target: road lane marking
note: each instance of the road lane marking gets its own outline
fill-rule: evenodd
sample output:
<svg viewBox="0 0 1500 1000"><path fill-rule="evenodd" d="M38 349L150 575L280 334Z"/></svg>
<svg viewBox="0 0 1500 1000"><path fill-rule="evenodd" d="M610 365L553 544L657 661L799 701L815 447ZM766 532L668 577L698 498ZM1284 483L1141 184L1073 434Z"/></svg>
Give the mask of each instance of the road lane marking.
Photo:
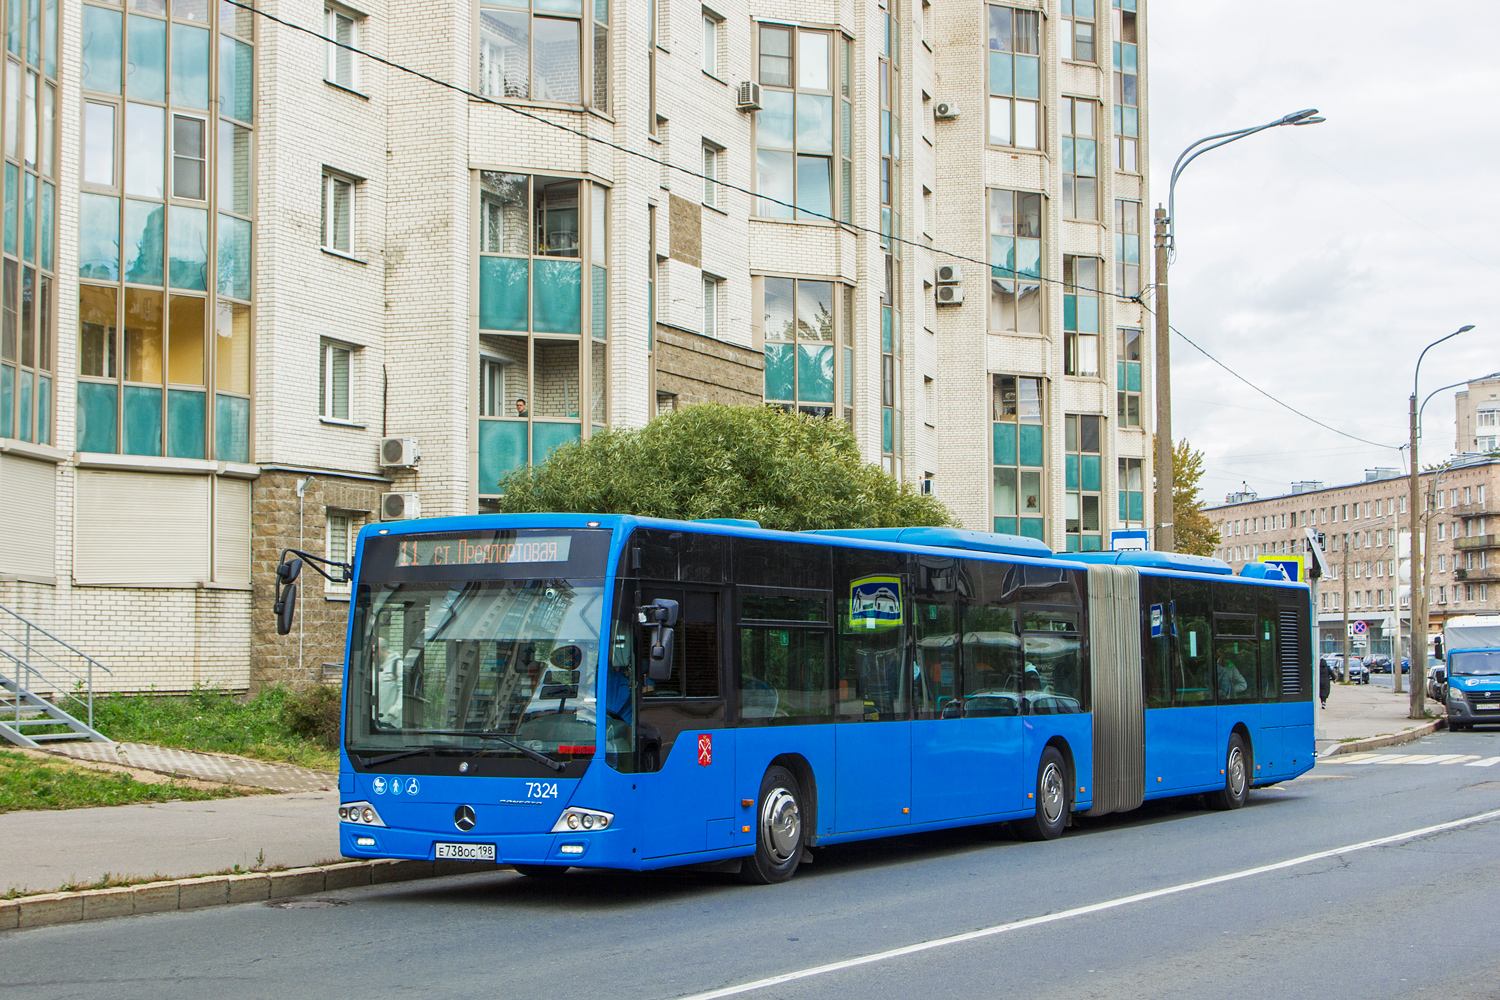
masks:
<svg viewBox="0 0 1500 1000"><path fill-rule="evenodd" d="M1440 761L1440 764L1447 765L1462 763L1478 759L1478 755L1456 755L1452 759Z"/></svg>
<svg viewBox="0 0 1500 1000"><path fill-rule="evenodd" d="M1379 755L1372 752L1359 753L1346 755L1336 755L1338 758L1337 763L1352 763L1369 759ZM1331 757L1326 758L1320 758L1320 763L1330 764L1334 763Z"/></svg>
<svg viewBox="0 0 1500 1000"><path fill-rule="evenodd" d="M1407 755L1397 754L1377 754L1356 762L1364 764L1377 763L1388 763L1397 760L1402 759Z"/></svg>
<svg viewBox="0 0 1500 1000"><path fill-rule="evenodd" d="M1488 767L1500 762L1500 757L1491 757L1472 762L1464 766Z"/></svg>
<svg viewBox="0 0 1500 1000"><path fill-rule="evenodd" d="M1446 755L1433 755L1421 760L1415 759L1404 762L1409 764L1426 765L1441 763L1458 758L1462 755L1452 754Z"/></svg>
<svg viewBox="0 0 1500 1000"><path fill-rule="evenodd" d="M1456 820L1234 872L998 925L782 974L728 987L678 997L674 1000L719 1000L775 986L991 937L1010 932L1089 915L1159 898L1230 882L1378 847L1396 844L1500 818L1500 810L1493 810ZM1487 763L1500 761L1498 756Z"/></svg>

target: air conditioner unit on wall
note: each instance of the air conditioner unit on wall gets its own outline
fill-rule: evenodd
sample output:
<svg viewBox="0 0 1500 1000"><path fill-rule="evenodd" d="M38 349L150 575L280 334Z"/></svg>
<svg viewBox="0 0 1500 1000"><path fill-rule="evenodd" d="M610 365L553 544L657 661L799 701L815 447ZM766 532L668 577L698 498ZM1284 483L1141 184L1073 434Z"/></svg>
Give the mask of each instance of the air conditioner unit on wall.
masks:
<svg viewBox="0 0 1500 1000"><path fill-rule="evenodd" d="M936 305L953 305L962 304L964 300L963 288L959 285L948 284L938 286L936 290Z"/></svg>
<svg viewBox="0 0 1500 1000"><path fill-rule="evenodd" d="M739 85L737 93L737 109L743 111L756 111L761 110L760 84L750 81L742 81Z"/></svg>
<svg viewBox="0 0 1500 1000"><path fill-rule="evenodd" d="M381 495L380 513L382 521L389 521L415 519L420 517L421 504L419 495L415 493L386 493Z"/></svg>
<svg viewBox="0 0 1500 1000"><path fill-rule="evenodd" d="M934 107L934 115L937 120L951 120L959 117L959 109L955 103L948 101L938 101Z"/></svg>
<svg viewBox="0 0 1500 1000"><path fill-rule="evenodd" d="M416 438L382 438L380 445L380 466L387 468L408 468L416 466L420 458L420 450Z"/></svg>
<svg viewBox="0 0 1500 1000"><path fill-rule="evenodd" d="M937 267L936 272L936 284L955 284L961 282L963 278L961 264L944 264Z"/></svg>

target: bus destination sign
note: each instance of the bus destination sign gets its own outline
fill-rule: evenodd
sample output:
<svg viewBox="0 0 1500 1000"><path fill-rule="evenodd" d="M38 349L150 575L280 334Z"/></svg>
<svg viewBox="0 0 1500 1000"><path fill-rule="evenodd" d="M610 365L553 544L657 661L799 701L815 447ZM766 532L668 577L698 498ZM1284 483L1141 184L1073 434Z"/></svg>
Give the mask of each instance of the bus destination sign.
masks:
<svg viewBox="0 0 1500 1000"><path fill-rule="evenodd" d="M513 532L491 532L466 536L409 536L400 538L396 567L423 567L453 565L520 564L562 562L568 560L572 538L568 534L514 536Z"/></svg>

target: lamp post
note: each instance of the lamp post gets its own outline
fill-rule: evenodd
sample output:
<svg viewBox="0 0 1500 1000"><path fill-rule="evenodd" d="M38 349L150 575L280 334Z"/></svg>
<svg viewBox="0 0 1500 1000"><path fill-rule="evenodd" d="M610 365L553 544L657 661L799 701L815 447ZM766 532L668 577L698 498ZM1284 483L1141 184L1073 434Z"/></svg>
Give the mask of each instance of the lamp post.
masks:
<svg viewBox="0 0 1500 1000"><path fill-rule="evenodd" d="M1409 500L1411 515L1411 575L1412 579L1410 633L1408 645L1410 669L1410 719L1425 718L1425 688L1427 616L1425 567L1422 560L1423 538L1418 530L1419 512L1419 486L1420 466L1418 457L1419 419L1418 403L1420 366L1427 352L1437 345L1475 328L1473 324L1469 324L1427 345L1420 354L1414 370L1413 390L1409 400L1409 443L1410 459ZM1399 664L1394 681L1395 693L1400 693ZM1417 642L1419 636L1423 639L1420 656ZM1420 611L1421 631L1417 631Z"/></svg>
<svg viewBox="0 0 1500 1000"><path fill-rule="evenodd" d="M1154 542L1157 551L1175 552L1173 477L1174 446L1171 427L1170 336L1168 285L1169 253L1175 249L1175 184L1187 165L1201 154L1267 129L1285 125L1305 125L1323 122L1316 109L1305 109L1261 125L1205 137L1189 145L1178 157L1170 178L1167 208L1158 205L1154 218L1156 339L1155 346L1156 439L1154 464L1156 477Z"/></svg>

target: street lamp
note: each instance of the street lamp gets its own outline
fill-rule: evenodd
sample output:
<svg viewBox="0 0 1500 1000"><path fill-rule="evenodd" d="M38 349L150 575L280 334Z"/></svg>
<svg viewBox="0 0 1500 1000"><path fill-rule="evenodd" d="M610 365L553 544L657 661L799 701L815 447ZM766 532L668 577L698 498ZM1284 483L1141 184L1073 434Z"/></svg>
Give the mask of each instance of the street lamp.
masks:
<svg viewBox="0 0 1500 1000"><path fill-rule="evenodd" d="M1418 457L1419 426L1418 403L1420 366L1427 352L1437 345L1475 328L1474 324L1469 324L1427 345L1420 354L1414 370L1413 390L1409 400L1409 436L1410 464L1409 501L1411 513L1411 573L1412 581L1410 631L1408 646L1410 667L1410 719L1425 719L1425 687L1427 614L1425 571L1419 575L1418 568L1425 567L1422 561L1422 538L1417 529L1420 467ZM1418 608L1421 612L1422 655L1418 656ZM1398 671L1393 679L1394 693L1400 693L1400 679Z"/></svg>
<svg viewBox="0 0 1500 1000"><path fill-rule="evenodd" d="M1156 482L1155 501L1155 547L1162 552L1175 552L1173 485L1172 471L1174 448L1171 425L1170 360L1170 327L1168 307L1168 253L1175 249L1175 184L1187 165L1203 153L1264 130L1285 125L1310 125L1325 121L1315 109L1304 109L1261 125L1205 137L1189 145L1177 159L1170 178L1167 208L1163 209L1159 203L1155 213L1156 353L1156 436L1155 459Z"/></svg>

